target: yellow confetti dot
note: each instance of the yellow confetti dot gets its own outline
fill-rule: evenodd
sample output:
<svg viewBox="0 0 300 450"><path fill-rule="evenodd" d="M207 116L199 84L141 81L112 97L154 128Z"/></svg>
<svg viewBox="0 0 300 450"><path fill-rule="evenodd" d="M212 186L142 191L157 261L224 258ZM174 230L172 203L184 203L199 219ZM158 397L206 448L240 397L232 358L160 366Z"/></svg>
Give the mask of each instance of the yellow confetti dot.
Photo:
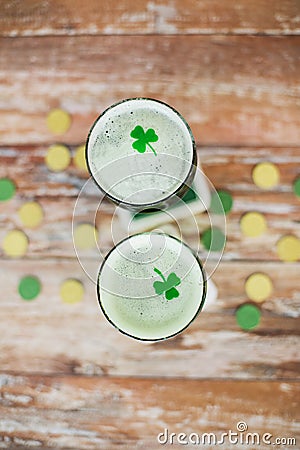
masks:
<svg viewBox="0 0 300 450"><path fill-rule="evenodd" d="M271 294L273 289L272 281L266 274L260 273L254 273L246 280L245 285L245 290L248 297L252 300L257 302L261 302L268 298Z"/></svg>
<svg viewBox="0 0 300 450"><path fill-rule="evenodd" d="M71 158L69 149L65 146L60 144L56 144L49 147L45 160L47 167L51 170L55 172L63 171L63 170L67 168L70 163Z"/></svg>
<svg viewBox="0 0 300 450"><path fill-rule="evenodd" d="M287 262L294 262L300 259L300 238L299 240L296 236L290 235L289 235L281 237L277 243L277 252L280 259Z"/></svg>
<svg viewBox="0 0 300 450"><path fill-rule="evenodd" d="M278 184L279 180L279 171L277 167L273 163L267 162L256 165L253 171L252 176L254 183L259 187L263 189L269 189L274 187Z"/></svg>
<svg viewBox="0 0 300 450"><path fill-rule="evenodd" d="M267 227L266 221L264 216L261 214L257 212L251 212L244 214L241 219L240 224L241 230L244 235L248 237L254 237L258 236L262 234L266 231Z"/></svg>
<svg viewBox="0 0 300 450"><path fill-rule="evenodd" d="M12 257L20 257L25 255L27 251L28 245L28 239L26 235L23 231L19 230L13 230L9 232L8 232L3 241L3 250L6 255Z"/></svg>
<svg viewBox="0 0 300 450"><path fill-rule="evenodd" d="M31 228L35 228L35 227L39 226L43 219L43 211L40 205L36 202L27 202L21 206L18 212L21 221L24 226Z"/></svg>
<svg viewBox="0 0 300 450"><path fill-rule="evenodd" d="M54 109L49 112L49 113L47 117L47 125L49 130L54 134L59 135L64 133L67 132L70 127L71 123L71 118L69 114L65 111L61 109Z"/></svg>
<svg viewBox="0 0 300 450"><path fill-rule="evenodd" d="M74 155L74 163L76 167L82 170L88 171L85 155L85 145L80 145L82 146L77 147L76 151Z"/></svg>
<svg viewBox="0 0 300 450"><path fill-rule="evenodd" d="M62 301L69 304L73 304L81 301L83 297L84 293L84 288L81 282L75 279L66 279L62 284L60 288L60 294Z"/></svg>
<svg viewBox="0 0 300 450"><path fill-rule="evenodd" d="M85 249L90 249L95 247L97 243L96 234L97 233L96 229L93 225L89 224L80 224L75 228L74 233L74 243L76 248L84 250Z"/></svg>

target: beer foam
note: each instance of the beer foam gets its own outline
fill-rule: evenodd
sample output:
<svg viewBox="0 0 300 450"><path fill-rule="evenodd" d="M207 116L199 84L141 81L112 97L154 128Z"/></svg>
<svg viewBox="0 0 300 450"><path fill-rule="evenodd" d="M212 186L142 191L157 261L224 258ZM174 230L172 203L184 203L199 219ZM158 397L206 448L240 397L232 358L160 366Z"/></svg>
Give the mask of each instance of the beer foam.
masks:
<svg viewBox="0 0 300 450"><path fill-rule="evenodd" d="M130 99L112 106L106 110L96 121L89 135L87 149L87 158L90 171L93 177L102 190L118 201L124 201L134 204L152 203L161 201L178 189L189 176L194 156L194 141L190 129L182 117L174 110L165 104L151 99ZM133 144L137 139L131 137L131 133L138 126L142 127L144 132L153 129L159 140L149 142L153 150L147 145L143 154L133 148Z"/></svg>
<svg viewBox="0 0 300 450"><path fill-rule="evenodd" d="M98 289L100 305L105 314L113 324L123 332L141 339L161 339L173 335L185 328L193 319L199 310L205 294L205 284L202 271L199 263L189 248L176 239L167 235L156 233L144 233L139 235L135 235L120 243L109 255L100 272ZM172 272L180 279L180 283L176 286L179 296L170 300L167 299L165 293L157 294L154 287L154 283L163 281L154 269L160 270L166 280Z"/></svg>

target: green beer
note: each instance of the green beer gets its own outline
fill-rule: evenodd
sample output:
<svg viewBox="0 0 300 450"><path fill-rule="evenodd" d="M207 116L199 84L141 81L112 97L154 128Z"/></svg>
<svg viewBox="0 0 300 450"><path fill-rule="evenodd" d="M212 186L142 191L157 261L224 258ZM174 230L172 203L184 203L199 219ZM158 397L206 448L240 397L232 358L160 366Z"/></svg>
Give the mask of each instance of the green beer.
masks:
<svg viewBox="0 0 300 450"><path fill-rule="evenodd" d="M206 292L206 281L201 264L190 248L179 240L166 234L152 232L137 234L125 239L110 251L99 271L97 287L99 304L106 318L117 328L122 332L137 339L151 341L165 339L177 334L186 328L195 318L202 308L205 300Z"/></svg>
<svg viewBox="0 0 300 450"><path fill-rule="evenodd" d="M86 157L89 170L93 178L102 191L114 202L129 209L136 210L165 207L175 202L177 194L180 198L186 192L188 183L193 179L197 162L195 144L190 128L181 115L171 107L162 102L156 100L143 98L127 99L112 106L98 117L91 129L86 143Z"/></svg>

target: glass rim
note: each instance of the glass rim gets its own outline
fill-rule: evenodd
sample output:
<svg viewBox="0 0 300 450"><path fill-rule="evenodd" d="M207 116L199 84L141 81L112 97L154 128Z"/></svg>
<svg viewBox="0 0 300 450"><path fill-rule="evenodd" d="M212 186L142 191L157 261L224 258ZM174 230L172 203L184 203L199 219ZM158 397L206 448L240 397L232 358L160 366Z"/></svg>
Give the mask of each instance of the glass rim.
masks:
<svg viewBox="0 0 300 450"><path fill-rule="evenodd" d="M94 121L88 133L85 145L85 159L89 174L90 174L97 186L106 197L112 201L112 202L121 206L123 205L128 207L140 209L158 206L179 194L185 187L197 166L197 151L195 139L189 125L182 115L174 108L163 101L148 97L130 97L116 102L105 109ZM147 100L162 104L172 110L182 121L186 127L190 136L192 145L192 158L189 170L185 178L177 188L171 193L159 200L153 202L143 203L133 203L121 200L105 191L105 190L97 181L93 174L89 163L88 152L88 148L91 135L94 129L101 117L115 107L123 103L134 100Z"/></svg>
<svg viewBox="0 0 300 450"><path fill-rule="evenodd" d="M174 337L179 334L186 330L197 317L203 308L207 294L207 281L202 263L195 251L188 245L180 239L167 233L151 232L143 232L134 234L125 238L120 241L111 249L109 251L102 262L99 269L97 277L97 283L96 287L97 291L97 297L100 308L105 317L108 321L112 325L120 332L125 335L140 341L149 342L162 341ZM103 269L109 257L118 247L120 245L126 241L136 236L145 235L152 235L150 234L159 235L163 235L175 240L187 248L192 255L195 259L200 269L202 275L203 285L203 289L201 299L198 307L195 313L188 323L186 324L176 332L166 336L157 338L144 338L136 336L125 331L118 327L110 318L106 312L103 306L101 301L100 288L100 277Z"/></svg>

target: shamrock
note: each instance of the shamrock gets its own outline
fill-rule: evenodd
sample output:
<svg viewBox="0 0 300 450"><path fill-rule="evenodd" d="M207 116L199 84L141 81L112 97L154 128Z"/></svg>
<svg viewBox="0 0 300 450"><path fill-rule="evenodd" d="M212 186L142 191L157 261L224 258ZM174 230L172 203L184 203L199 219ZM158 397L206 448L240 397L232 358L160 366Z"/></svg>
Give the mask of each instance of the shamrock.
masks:
<svg viewBox="0 0 300 450"><path fill-rule="evenodd" d="M155 281L153 284L155 291L158 295L165 293L165 296L167 300L171 300L179 296L179 293L175 286L178 286L181 282L180 278L178 277L177 276L174 272L170 273L166 281L166 279L160 270L154 267L154 271L162 278L163 282L159 281Z"/></svg>
<svg viewBox="0 0 300 450"><path fill-rule="evenodd" d="M150 128L145 132L142 126L138 125L131 131L130 136L135 139L137 140L132 143L132 147L140 153L145 153L147 144L156 156L158 155L150 143L151 142L155 142L159 139L154 130L154 129Z"/></svg>

